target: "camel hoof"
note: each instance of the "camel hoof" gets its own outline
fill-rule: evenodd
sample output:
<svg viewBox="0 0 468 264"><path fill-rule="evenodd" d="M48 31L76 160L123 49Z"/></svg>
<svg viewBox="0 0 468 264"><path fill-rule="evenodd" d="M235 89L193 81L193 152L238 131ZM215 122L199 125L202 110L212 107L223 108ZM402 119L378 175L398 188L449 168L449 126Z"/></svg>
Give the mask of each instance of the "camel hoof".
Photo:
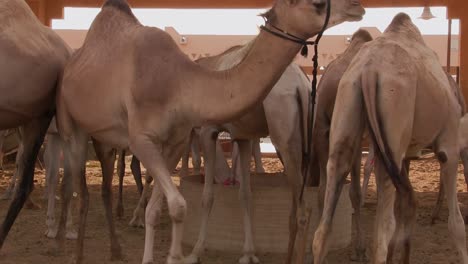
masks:
<svg viewBox="0 0 468 264"><path fill-rule="evenodd" d="M77 240L78 238L78 233L74 230L68 230L66 233L66 239L71 240Z"/></svg>
<svg viewBox="0 0 468 264"><path fill-rule="evenodd" d="M58 231L58 229L56 228L48 228L45 233L45 236L48 238L52 239L56 238Z"/></svg>
<svg viewBox="0 0 468 264"><path fill-rule="evenodd" d="M134 216L129 223L129 226L139 228L144 228L145 226L144 221L140 218L142 217L138 217Z"/></svg>
<svg viewBox="0 0 468 264"><path fill-rule="evenodd" d="M193 254L190 255L184 259L184 264L199 264L201 263L201 259L197 256Z"/></svg>
<svg viewBox="0 0 468 264"><path fill-rule="evenodd" d="M359 262L364 263L369 261L367 255L365 247L364 249L355 249L354 253L351 255L350 260L354 262Z"/></svg>
<svg viewBox="0 0 468 264"><path fill-rule="evenodd" d="M239 260L239 264L255 264L260 263L259 259L253 254L248 254L250 255L245 255L240 258Z"/></svg>

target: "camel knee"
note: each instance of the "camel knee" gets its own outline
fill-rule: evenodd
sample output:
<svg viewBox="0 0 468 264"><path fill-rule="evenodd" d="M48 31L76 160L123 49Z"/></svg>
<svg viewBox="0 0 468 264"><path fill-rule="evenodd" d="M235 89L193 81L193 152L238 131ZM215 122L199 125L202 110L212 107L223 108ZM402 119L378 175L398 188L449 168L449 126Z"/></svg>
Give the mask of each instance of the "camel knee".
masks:
<svg viewBox="0 0 468 264"><path fill-rule="evenodd" d="M186 209L187 207L185 199L180 194L170 199L168 199L169 214L174 222L181 222L185 219L186 213Z"/></svg>
<svg viewBox="0 0 468 264"><path fill-rule="evenodd" d="M441 163L445 163L449 160L448 159L446 152L442 151L438 151L436 155L439 162Z"/></svg>

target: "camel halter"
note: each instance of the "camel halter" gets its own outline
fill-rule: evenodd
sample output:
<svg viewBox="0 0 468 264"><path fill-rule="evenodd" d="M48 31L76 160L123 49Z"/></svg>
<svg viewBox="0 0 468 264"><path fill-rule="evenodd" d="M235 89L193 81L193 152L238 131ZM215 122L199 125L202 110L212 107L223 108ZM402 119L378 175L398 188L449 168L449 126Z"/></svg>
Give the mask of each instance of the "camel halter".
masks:
<svg viewBox="0 0 468 264"><path fill-rule="evenodd" d="M308 122L307 129L307 143L303 147L303 159L302 166L303 182L298 202L302 204L305 187L308 177L311 152L312 132L314 119L316 99L318 64L318 44L328 26L331 12L331 0L327 0L327 6L325 22L321 30L317 35L315 41L311 41L305 40L290 33L271 24L268 24L277 31L274 31L262 25L260 28L261 29L273 35L302 45L301 54L302 56L307 57L308 53L308 45L314 45L313 67L312 76L313 76L311 85L312 89L309 100L307 118ZM265 23L269 23L266 19Z"/></svg>

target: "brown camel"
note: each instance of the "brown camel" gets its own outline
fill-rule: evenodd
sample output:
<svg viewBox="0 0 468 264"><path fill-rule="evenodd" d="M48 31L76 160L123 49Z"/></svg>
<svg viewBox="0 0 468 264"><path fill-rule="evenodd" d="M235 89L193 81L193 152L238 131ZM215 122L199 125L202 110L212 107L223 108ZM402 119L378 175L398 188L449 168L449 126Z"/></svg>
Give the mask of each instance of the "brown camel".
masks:
<svg viewBox="0 0 468 264"><path fill-rule="evenodd" d="M54 100L57 85L63 68L72 51L58 35L49 28L41 24L24 0L4 0L0 5L0 70L2 78L0 89L3 95L0 100L0 129L23 127L23 153L18 159L18 172L20 176L18 187L0 231L0 249L3 244L10 229L33 187L34 167L37 155L44 139L45 134L55 110L55 104Z"/></svg>
<svg viewBox="0 0 468 264"><path fill-rule="evenodd" d="M162 192L167 199L169 212L172 222L172 240L167 262L172 264L183 263L181 243L186 204L170 176L186 147L192 128L208 124L223 123L241 116L263 99L301 48L301 44L282 38L263 30L259 34L243 62L231 70L216 72L202 68L183 54L171 37L165 32L156 28L142 26L136 18L125 0L108 0L92 24L82 48L76 51L65 68L63 82L58 92L57 103L57 120L60 133L67 143L64 149L66 159L70 161L71 175L80 181L81 190L80 223L76 261L82 263L84 228L89 198L86 185L85 170L86 143L89 135L94 139L96 152L103 166L103 180L111 183L115 153L111 148L128 149L135 154L157 182L146 210L146 225L144 263L153 263L154 229L159 212ZM307 39L318 33L324 25L327 5L325 0L277 0L268 15L267 27L278 34L286 34L272 27L274 25L302 39ZM331 1L330 26L349 20L361 20L364 10L358 1L352 0ZM114 226L110 224L112 259L121 258L121 249L115 235ZM68 204L70 193L64 192L64 204ZM111 208L107 208L107 219L112 219ZM66 217L62 210L61 229ZM102 195L110 200L110 192Z"/></svg>
<svg viewBox="0 0 468 264"><path fill-rule="evenodd" d="M323 214L313 242L314 264L323 264L327 251L327 239L337 202L344 180L350 169L356 152L360 150L363 132L367 124L376 151L375 166L377 185L378 201L374 247L373 263L392 263L395 252L402 252L402 263L409 263L411 230L415 216L415 198L408 174L403 165L406 153L432 144L441 165L442 180L447 193L449 208L449 230L454 240L462 263L468 263L465 229L456 196L456 176L458 161L458 128L461 110L457 99L451 90L447 77L439 62L436 54L426 46L420 33L407 14L400 13L395 17L382 36L363 46L353 60L340 81L330 132L330 147L327 168L327 182Z"/></svg>
<svg viewBox="0 0 468 264"><path fill-rule="evenodd" d="M323 202L323 198L327 179L326 174L326 165L328 160L329 140L330 125L335 105L335 100L340 80L353 59L364 44L372 40L371 34L364 30L358 30L352 37L351 43L342 55L330 63L322 77L317 90L317 105L314 125L313 140L314 140L313 149L314 156L319 163L320 171L320 207ZM362 235L360 222L361 191L360 193L360 173L361 151L357 151L354 158L355 162L352 166L351 173L351 178L352 188L350 188L349 194L354 210L354 219L353 223L356 231L355 251L351 259L362 261L365 259L365 248ZM316 177L318 175L311 175Z"/></svg>

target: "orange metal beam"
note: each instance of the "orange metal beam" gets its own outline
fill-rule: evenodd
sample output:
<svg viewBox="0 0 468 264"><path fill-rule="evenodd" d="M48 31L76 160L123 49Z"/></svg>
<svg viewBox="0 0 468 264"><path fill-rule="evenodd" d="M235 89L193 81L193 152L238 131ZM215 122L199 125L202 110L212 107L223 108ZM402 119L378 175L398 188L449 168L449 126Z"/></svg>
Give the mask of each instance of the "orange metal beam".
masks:
<svg viewBox="0 0 468 264"><path fill-rule="evenodd" d="M460 48L460 85L462 89L465 99L468 103L468 18L465 18L460 20L460 47L467 47L465 48Z"/></svg>
<svg viewBox="0 0 468 264"><path fill-rule="evenodd" d="M271 6L274 1L272 0L200 0L196 1L192 0L128 0L132 7L139 8L263 8ZM446 6L449 1L456 1L454 0L362 0L363 5L366 7L415 7L427 5L434 6ZM51 3L62 2L63 6L78 7L100 7L104 1L100 0L43 0Z"/></svg>

